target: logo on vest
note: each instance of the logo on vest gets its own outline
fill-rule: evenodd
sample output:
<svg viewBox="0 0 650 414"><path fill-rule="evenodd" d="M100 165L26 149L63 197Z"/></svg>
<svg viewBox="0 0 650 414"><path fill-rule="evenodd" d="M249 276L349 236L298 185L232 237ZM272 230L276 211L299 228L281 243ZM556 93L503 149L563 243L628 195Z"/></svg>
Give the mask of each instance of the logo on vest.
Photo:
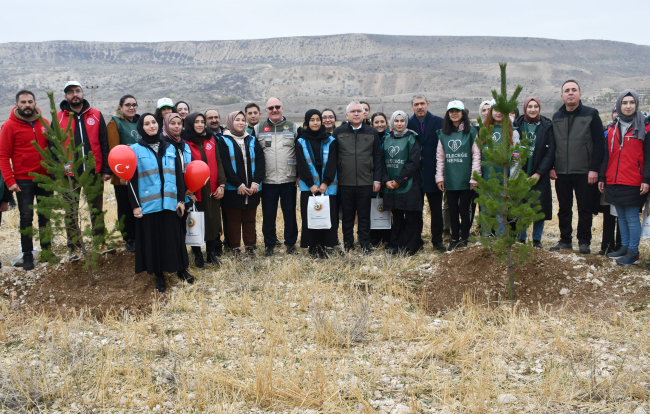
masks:
<svg viewBox="0 0 650 414"><path fill-rule="evenodd" d="M458 140L450 140L448 143L448 147L454 152L456 152L460 147L462 143L460 139L456 139Z"/></svg>
<svg viewBox="0 0 650 414"><path fill-rule="evenodd" d="M494 134L493 132L493 137L492 137L494 142L498 142L497 143L501 141L501 133L499 132L495 132Z"/></svg>
<svg viewBox="0 0 650 414"><path fill-rule="evenodd" d="M131 133L131 135L133 138L140 139L141 137L137 130L132 130Z"/></svg>
<svg viewBox="0 0 650 414"><path fill-rule="evenodd" d="M380 213L383 213L384 212L384 208L383 204L379 204L377 207L377 211Z"/></svg>
<svg viewBox="0 0 650 414"><path fill-rule="evenodd" d="M189 217L187 223L190 228L194 227L196 223L194 219L190 218Z"/></svg>
<svg viewBox="0 0 650 414"><path fill-rule="evenodd" d="M95 119L91 117L86 120L87 124L91 126L95 124L96 123Z"/></svg>
<svg viewBox="0 0 650 414"><path fill-rule="evenodd" d="M205 149L210 150L212 149L212 145L210 143L206 143Z"/></svg>
<svg viewBox="0 0 650 414"><path fill-rule="evenodd" d="M270 132L270 127L268 126L266 127L264 127L263 132Z"/></svg>
<svg viewBox="0 0 650 414"><path fill-rule="evenodd" d="M391 158L393 158L399 153L400 149L400 147L396 146L392 146L388 148L389 152L389 156L390 154Z"/></svg>
<svg viewBox="0 0 650 414"><path fill-rule="evenodd" d="M315 211L319 211L322 210L323 206L323 204L319 202L316 202L314 205L314 209Z"/></svg>
<svg viewBox="0 0 650 414"><path fill-rule="evenodd" d="M526 138L531 142L535 142L536 140L536 133L532 132L527 132L526 134Z"/></svg>
<svg viewBox="0 0 650 414"><path fill-rule="evenodd" d="M289 128L286 124L284 127L284 130L288 130Z"/></svg>

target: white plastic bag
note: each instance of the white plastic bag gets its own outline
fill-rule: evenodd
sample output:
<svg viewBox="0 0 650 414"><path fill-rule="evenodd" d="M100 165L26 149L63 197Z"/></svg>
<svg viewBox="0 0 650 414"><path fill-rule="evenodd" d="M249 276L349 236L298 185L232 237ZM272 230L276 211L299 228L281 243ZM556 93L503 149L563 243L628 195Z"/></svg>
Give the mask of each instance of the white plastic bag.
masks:
<svg viewBox="0 0 650 414"><path fill-rule="evenodd" d="M617 213L616 209L614 205L610 205L610 214L613 216L617 217ZM647 207L648 202L646 200L646 209Z"/></svg>
<svg viewBox="0 0 650 414"><path fill-rule="evenodd" d="M330 208L329 196L321 195L318 196L310 196L307 205L307 209L308 229L331 229Z"/></svg>
<svg viewBox="0 0 650 414"><path fill-rule="evenodd" d="M391 211L384 211L383 198L379 198L379 193L375 199L371 199L371 209L370 218L371 222L370 229L372 230L387 229L391 229L392 224L391 219Z"/></svg>
<svg viewBox="0 0 650 414"><path fill-rule="evenodd" d="M188 212L186 227L187 231L186 233L185 244L188 246L198 246L200 247L204 245L205 229L204 213L197 211L194 205Z"/></svg>

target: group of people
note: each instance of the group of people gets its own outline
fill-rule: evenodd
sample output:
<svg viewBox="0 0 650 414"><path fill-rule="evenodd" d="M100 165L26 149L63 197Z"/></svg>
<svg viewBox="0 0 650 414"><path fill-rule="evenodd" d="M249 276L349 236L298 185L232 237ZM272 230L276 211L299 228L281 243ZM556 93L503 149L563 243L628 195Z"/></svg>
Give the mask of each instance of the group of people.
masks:
<svg viewBox="0 0 650 414"><path fill-rule="evenodd" d="M137 114L138 103L133 95L123 95L108 125L99 111L90 107L80 83L72 81L65 85L58 120L65 124L71 116L75 143L94 157L96 179L113 183L126 251L135 252L135 272L154 274L158 291L166 290L163 272L173 272L191 284L195 279L188 271L189 259L185 241L188 210L204 212L206 260L200 247L192 247L195 266L218 265L225 246L238 255L255 256L257 207L262 204L262 231L265 256L272 256L279 241L276 229L278 204L283 214L283 239L287 254L298 254L297 195L300 191L301 226L300 245L313 257L327 258L339 243L338 228L341 221L344 248L347 252L355 247L354 227L357 222L357 240L364 254L383 244L389 253L415 254L422 248L423 210L426 197L431 213L431 240L434 248L443 251L466 247L475 212L475 173L487 179L493 171L477 145L481 138L462 101L450 101L443 117L432 115L425 95L414 95L411 101L412 116L398 110L389 117L379 111L371 115L368 102L350 101L345 110L345 121L338 126L334 109L308 110L301 126L283 117L283 104L277 97L269 98L263 110L252 102L222 119L217 109L193 113L188 102L161 98L154 113ZM616 104L617 118L604 130L597 110L582 104L580 87L574 79L562 84L561 95L564 105L549 119L541 115L540 99L530 96L524 101L523 114L510 113L511 145L526 136L531 154L519 171L534 181L544 219L533 223L532 244L540 249L545 221L552 218L551 180L555 180L561 238L551 250L572 249L572 213L574 193L578 210L577 236L580 253L590 254L592 216L605 210L607 240L601 252L623 264L639 263L640 213L650 187L650 163L644 163L650 147L644 140L650 124L639 108L638 94L633 90L623 90ZM32 173L45 174L33 142L44 149L48 144L34 94L24 89L16 94L16 104L0 131L0 170L8 191L17 193L21 230L31 226L35 197L52 195L32 182ZM108 152L119 144L132 146L138 160L135 175L127 182L113 175L108 165ZM329 198L330 229L310 229L307 210L310 197L317 195ZM199 191L189 192L183 179L187 164L200 159L209 166L209 179ZM493 102L483 101L478 110L486 127L494 126L492 140L499 143L503 134L501 113L492 108ZM371 230L371 199L383 197L383 209L392 213L391 230ZM24 269L33 269L32 238L21 233ZM595 208L600 202L614 205L617 219L606 209ZM102 195L89 201L98 211L102 211ZM618 221L620 244L610 235ZM68 247L75 258L77 246L69 236ZM47 220L39 214L39 227L47 225ZM448 246L443 243L445 232L450 233ZM47 248L50 241L41 238L41 247ZM8 208L3 194L0 210ZM528 235L521 233L518 238L524 243Z"/></svg>

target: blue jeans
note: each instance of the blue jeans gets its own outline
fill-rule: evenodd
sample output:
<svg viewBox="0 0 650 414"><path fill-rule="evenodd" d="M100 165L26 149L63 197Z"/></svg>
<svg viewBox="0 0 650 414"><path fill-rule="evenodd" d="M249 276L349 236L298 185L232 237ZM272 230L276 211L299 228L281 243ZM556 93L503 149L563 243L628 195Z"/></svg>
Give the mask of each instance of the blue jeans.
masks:
<svg viewBox="0 0 650 414"><path fill-rule="evenodd" d="M545 224L545 220L543 219L533 223L533 237L532 237L534 241L541 241ZM523 241L526 241L527 237L527 232L523 232L523 233L519 235L519 239Z"/></svg>
<svg viewBox="0 0 650 414"><path fill-rule="evenodd" d="M279 184L263 184L263 190L261 194L263 221L262 230L265 246L270 247L274 247L278 239L276 232L276 223L278 204L279 202L282 211L284 222L284 244L287 246L295 245L298 237L298 230L296 216L297 188L294 182Z"/></svg>
<svg viewBox="0 0 650 414"><path fill-rule="evenodd" d="M639 215L641 210L641 206L623 206L615 205L616 210L618 217L618 221L621 234L621 241L622 245L638 253L641 231L641 224Z"/></svg>
<svg viewBox="0 0 650 414"><path fill-rule="evenodd" d="M505 226L502 221L501 216L498 216L497 218L499 225L498 229L496 230L495 234L502 234L505 230ZM486 231L485 229L481 228L481 233L483 237L487 237L490 236L491 232ZM479 206L480 213L483 214L488 214L485 212L486 210L483 206Z"/></svg>

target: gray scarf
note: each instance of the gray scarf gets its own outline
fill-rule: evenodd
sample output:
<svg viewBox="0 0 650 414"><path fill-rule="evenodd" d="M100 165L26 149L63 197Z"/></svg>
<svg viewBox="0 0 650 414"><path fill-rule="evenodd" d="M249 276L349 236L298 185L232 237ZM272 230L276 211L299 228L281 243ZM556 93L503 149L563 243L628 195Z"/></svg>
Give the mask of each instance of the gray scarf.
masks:
<svg viewBox="0 0 650 414"><path fill-rule="evenodd" d="M616 105L619 120L623 123L630 124L633 129L633 137L643 141L646 135L645 128L645 118L643 114L639 109L639 97L637 92L632 89L625 89L618 97ZM629 95L634 98L636 105L636 111L631 115L627 116L622 113L622 99Z"/></svg>
<svg viewBox="0 0 650 414"><path fill-rule="evenodd" d="M393 113L390 119L390 124L392 128L393 135L397 138L400 138L404 136L409 131L406 127L401 132L396 130L395 127L394 123L395 119L398 115L401 115L406 123L408 122L408 118L405 112L401 111L398 110Z"/></svg>

